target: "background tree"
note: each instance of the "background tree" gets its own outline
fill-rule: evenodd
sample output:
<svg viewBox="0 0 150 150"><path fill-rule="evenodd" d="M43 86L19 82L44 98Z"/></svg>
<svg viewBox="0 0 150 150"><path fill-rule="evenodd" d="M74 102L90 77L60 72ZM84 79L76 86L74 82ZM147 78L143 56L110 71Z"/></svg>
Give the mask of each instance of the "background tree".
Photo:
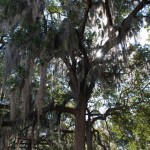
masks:
<svg viewBox="0 0 150 150"><path fill-rule="evenodd" d="M15 149L20 147L26 149L73 149L78 150L91 149L116 149L119 147L132 149L149 147L149 139L147 130L149 122L148 114L149 96L149 46L141 47L138 42L138 31L145 26L149 27L149 0L133 1L124 0L120 1L96 0L98 1L86 0L65 1L57 0L12 0L0 0L1 21L1 30L0 34L1 38L0 44L1 50L1 61L4 57L4 63L0 66L3 70L1 76L1 101L0 105L1 111L1 149ZM129 42L132 38L136 39L134 43ZM136 140L139 144L135 145Z"/></svg>

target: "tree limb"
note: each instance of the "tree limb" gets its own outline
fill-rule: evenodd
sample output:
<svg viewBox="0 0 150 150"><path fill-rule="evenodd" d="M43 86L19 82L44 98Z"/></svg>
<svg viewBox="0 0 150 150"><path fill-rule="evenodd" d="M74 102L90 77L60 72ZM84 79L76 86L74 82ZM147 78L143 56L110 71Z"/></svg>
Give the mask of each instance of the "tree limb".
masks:
<svg viewBox="0 0 150 150"><path fill-rule="evenodd" d="M102 141L100 137L99 131L94 129L94 133L97 133L97 141L100 146L103 147L104 150L107 150L106 146L102 143ZM96 135L95 134L95 136L96 136Z"/></svg>
<svg viewBox="0 0 150 150"><path fill-rule="evenodd" d="M63 57L62 59L67 67L69 71L69 76L71 80L70 83L69 87L70 86L74 94L74 97L76 92L77 94L78 89L78 81L75 70L77 68L72 68L75 67L71 65L69 61L66 57Z"/></svg>
<svg viewBox="0 0 150 150"><path fill-rule="evenodd" d="M99 46L95 48L97 49L101 49L102 56L99 58L94 60L93 65L94 63L94 65L102 62L104 57L105 57L105 56L109 51L112 48L121 42L125 37L127 33L130 29L134 19L137 13L142 9L143 9L146 4L149 4L149 1L148 0L144 0L140 2L135 8L122 22L120 26L116 28L116 27L113 28L110 34L111 35L112 35L105 43L103 46Z"/></svg>
<svg viewBox="0 0 150 150"><path fill-rule="evenodd" d="M54 106L54 104L52 103L50 104L48 105L50 106L48 106L44 108L43 107L43 112L42 116L46 116L44 115L48 112L57 111L65 113L70 113L68 114L76 115L76 110L75 108L71 108L59 105ZM20 124L22 121L22 119L20 118L16 119L18 120L10 121L12 120L4 121L6 120L2 121L1 127L2 125L2 127L6 126L10 126L11 127L16 124ZM37 114L38 114L36 110L31 112L27 115L26 121L27 120L28 121L33 121L33 117L34 119L38 117Z"/></svg>
<svg viewBox="0 0 150 150"><path fill-rule="evenodd" d="M109 5L109 0L105 0L106 12L107 17L108 17L110 27L111 26L113 26L112 18Z"/></svg>
<svg viewBox="0 0 150 150"><path fill-rule="evenodd" d="M80 39L84 38L83 37L83 36L85 29L86 23L88 18L88 14L90 9L92 6L92 0L87 0L87 7L84 13L84 16L83 21L81 25L79 33L80 33Z"/></svg>
<svg viewBox="0 0 150 150"><path fill-rule="evenodd" d="M10 109L10 106L5 104L1 104L0 102L0 110L3 109Z"/></svg>

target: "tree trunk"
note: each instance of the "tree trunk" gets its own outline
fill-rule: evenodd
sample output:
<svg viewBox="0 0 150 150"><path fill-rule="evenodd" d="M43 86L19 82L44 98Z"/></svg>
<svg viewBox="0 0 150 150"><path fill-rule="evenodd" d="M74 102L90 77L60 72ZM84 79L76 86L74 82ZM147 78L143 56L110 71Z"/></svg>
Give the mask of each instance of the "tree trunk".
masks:
<svg viewBox="0 0 150 150"><path fill-rule="evenodd" d="M91 125L90 122L87 122L86 129L86 133L87 145L87 149L89 150L93 150L93 146L92 137Z"/></svg>
<svg viewBox="0 0 150 150"><path fill-rule="evenodd" d="M75 143L74 147L75 145L74 149L77 150L85 150L85 115L86 107L86 103L85 99L82 99L82 102L80 102L79 107L78 106L77 111L75 117Z"/></svg>

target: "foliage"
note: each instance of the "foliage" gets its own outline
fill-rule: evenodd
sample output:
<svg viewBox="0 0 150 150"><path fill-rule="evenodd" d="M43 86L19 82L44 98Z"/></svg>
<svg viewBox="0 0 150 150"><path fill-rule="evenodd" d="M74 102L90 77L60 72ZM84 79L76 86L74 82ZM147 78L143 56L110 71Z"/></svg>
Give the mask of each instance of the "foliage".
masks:
<svg viewBox="0 0 150 150"><path fill-rule="evenodd" d="M0 19L1 23L0 36L0 89L1 93L0 108L0 130L4 135L0 140L1 149L14 149L18 148L31 149L73 149L77 150L108 149L149 149L150 145L149 115L150 81L149 73L150 65L150 44L141 46L139 40L138 33L139 29L145 27L149 31L149 23L148 19L149 15L148 8L149 0L136 1L122 0L109 1L95 0L67 0L63 1L57 0L39 0L35 1L29 0L0 0ZM131 42L134 37L135 41Z"/></svg>

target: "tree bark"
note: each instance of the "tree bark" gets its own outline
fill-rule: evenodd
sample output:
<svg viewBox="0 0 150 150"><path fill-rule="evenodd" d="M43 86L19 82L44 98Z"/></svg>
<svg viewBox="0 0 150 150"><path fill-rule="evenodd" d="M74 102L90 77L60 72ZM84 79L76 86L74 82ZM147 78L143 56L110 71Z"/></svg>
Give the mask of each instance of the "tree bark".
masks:
<svg viewBox="0 0 150 150"><path fill-rule="evenodd" d="M91 124L90 122L87 122L86 128L86 132L87 146L87 150L93 150L93 146L92 137Z"/></svg>
<svg viewBox="0 0 150 150"><path fill-rule="evenodd" d="M85 150L85 118L86 106L86 102L85 98L81 99L80 98L80 103L78 107L77 108L76 114L75 117L75 141L74 150Z"/></svg>

